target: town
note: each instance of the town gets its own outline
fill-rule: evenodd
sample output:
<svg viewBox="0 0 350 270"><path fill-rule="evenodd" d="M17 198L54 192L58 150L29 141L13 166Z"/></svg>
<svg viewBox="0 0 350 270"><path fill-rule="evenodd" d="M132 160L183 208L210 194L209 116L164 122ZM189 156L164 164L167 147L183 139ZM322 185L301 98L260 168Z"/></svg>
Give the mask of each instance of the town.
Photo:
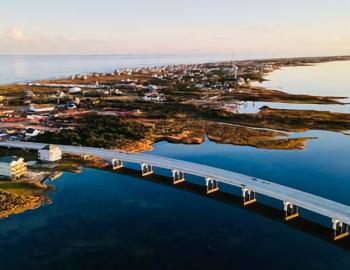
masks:
<svg viewBox="0 0 350 270"><path fill-rule="evenodd" d="M110 148L135 152L149 150L154 142L162 140L178 143L202 143L206 136L213 141L273 149L296 149L305 147L305 142L310 138L276 139L276 137L289 136L285 131L296 131L315 127L308 124L305 117L305 124L299 121L298 125L284 124L282 120L287 116L294 117L295 111L282 111L281 119L273 119L281 114L281 110L262 108L259 113L254 114L240 113L240 106L248 101L269 101L325 104L340 103L341 97L327 97L290 94L254 86L253 82L264 80L264 76L274 70L285 66L306 65L326 61L347 60L349 57L324 57L320 58L303 58L239 61L231 61L205 64L171 65L157 67L131 68L116 70L109 73L76 74L65 78L0 86L0 119L1 123L0 140L44 142L48 144L47 148L40 150L38 158L43 161L56 161L61 159L60 150L53 144L68 144ZM33 174L28 172L23 158L4 157L1 162L0 177L15 179L25 176L33 178ZM324 111L323 116L327 116L318 124L321 128L339 131L347 130L350 120L348 115L337 115ZM272 131L267 128L275 128L277 122L282 126L281 131ZM329 117L333 119L341 118L341 123L332 121L327 122ZM261 122L262 114L268 116L269 121ZM314 111L309 117L319 113ZM302 111L295 116L302 115Z"/></svg>

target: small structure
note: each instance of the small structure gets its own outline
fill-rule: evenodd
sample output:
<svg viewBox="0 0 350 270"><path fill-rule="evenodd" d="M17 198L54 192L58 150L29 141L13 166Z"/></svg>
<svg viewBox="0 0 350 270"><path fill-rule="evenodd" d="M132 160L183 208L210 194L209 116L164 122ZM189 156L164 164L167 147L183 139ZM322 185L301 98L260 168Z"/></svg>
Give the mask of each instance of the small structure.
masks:
<svg viewBox="0 0 350 270"><path fill-rule="evenodd" d="M165 101L165 98L159 94L157 93L149 93L151 94L147 94L144 96L142 98L143 101L158 101L160 102Z"/></svg>
<svg viewBox="0 0 350 270"><path fill-rule="evenodd" d="M58 91L60 90L56 91L55 96L55 98L59 98L58 99L66 97L66 94L62 91Z"/></svg>
<svg viewBox="0 0 350 270"><path fill-rule="evenodd" d="M79 87L72 87L70 88L69 88L68 92L71 94L79 93L83 90Z"/></svg>
<svg viewBox="0 0 350 270"><path fill-rule="evenodd" d="M26 128L25 135L27 137L34 137L40 134L40 131L36 129L32 128L28 128L27 130Z"/></svg>
<svg viewBox="0 0 350 270"><path fill-rule="evenodd" d="M237 85L240 86L245 86L246 84L246 82L244 78L242 77L237 77L236 80Z"/></svg>
<svg viewBox="0 0 350 270"><path fill-rule="evenodd" d="M28 90L25 91L25 96L29 98L35 97L35 94L32 92L34 91Z"/></svg>
<svg viewBox="0 0 350 270"><path fill-rule="evenodd" d="M7 108L2 108L4 109L0 109L0 116L11 117L13 115L14 111L13 109Z"/></svg>
<svg viewBox="0 0 350 270"><path fill-rule="evenodd" d="M55 106L51 104L37 104L31 103L29 106L29 110L36 113L45 112L50 112L54 110L55 108Z"/></svg>
<svg viewBox="0 0 350 270"><path fill-rule="evenodd" d="M0 176L1 178L12 179L17 179L23 176L27 171L27 167L25 163L23 158L19 158L11 157L7 156L7 157L0 158Z"/></svg>
<svg viewBox="0 0 350 270"><path fill-rule="evenodd" d="M38 157L41 161L48 162L53 162L58 161L62 159L62 151L58 146L51 144L49 145L47 145L43 148L38 151Z"/></svg>
<svg viewBox="0 0 350 270"><path fill-rule="evenodd" d="M76 104L73 102L68 102L67 104L67 108L70 110L77 109L77 104Z"/></svg>
<svg viewBox="0 0 350 270"><path fill-rule="evenodd" d="M124 93L118 89L115 89L111 91L116 95L121 95Z"/></svg>

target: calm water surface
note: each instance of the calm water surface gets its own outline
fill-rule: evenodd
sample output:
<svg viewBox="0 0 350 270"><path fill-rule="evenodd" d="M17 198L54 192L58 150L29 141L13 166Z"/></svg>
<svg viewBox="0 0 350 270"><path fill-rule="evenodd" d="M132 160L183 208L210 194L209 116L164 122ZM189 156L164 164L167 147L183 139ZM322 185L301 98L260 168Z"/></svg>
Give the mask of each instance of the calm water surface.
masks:
<svg viewBox="0 0 350 270"><path fill-rule="evenodd" d="M332 233L315 224L303 223L300 218L286 225L283 221L283 213L273 209L282 209L282 203L258 196L258 200L272 207L262 209L257 206L242 208L234 197L228 204L220 195L216 200L203 194L203 189L192 193L185 188L177 188L128 174L119 174L85 168L81 174L64 173L62 177L55 181L56 190L50 194L53 203L31 211L0 220L0 257L1 269L269 269L337 269L342 270L350 268L350 238L336 244L326 238ZM207 141L201 145L178 145L163 143L157 143L151 154L171 157L206 164L266 179L350 205L350 160L349 156L350 136L331 132L312 131L304 133L297 133L292 136L317 136L318 140L311 140L305 151L275 151L228 145L222 145ZM330 220L302 210L300 214L330 228ZM222 190L240 196L240 190L221 185ZM193 183L205 185L203 179L188 176L187 180ZM156 168L157 173L170 176L169 172ZM320 76L319 80L329 79ZM133 168L138 166L127 164Z"/></svg>
<svg viewBox="0 0 350 270"><path fill-rule="evenodd" d="M296 104L279 103L261 102L248 102L240 106L240 112L257 112L259 108L265 105L275 108L288 109L305 109L320 110L345 113L350 113L350 86L349 82L350 68L350 61L337 61L333 62L323 63L311 66L293 67L284 67L269 74L265 79L268 80L261 83L255 83L255 85L266 87L266 88L279 90L293 94L303 94L323 96L345 97L347 99L340 99L340 101L347 104L339 106L340 105Z"/></svg>

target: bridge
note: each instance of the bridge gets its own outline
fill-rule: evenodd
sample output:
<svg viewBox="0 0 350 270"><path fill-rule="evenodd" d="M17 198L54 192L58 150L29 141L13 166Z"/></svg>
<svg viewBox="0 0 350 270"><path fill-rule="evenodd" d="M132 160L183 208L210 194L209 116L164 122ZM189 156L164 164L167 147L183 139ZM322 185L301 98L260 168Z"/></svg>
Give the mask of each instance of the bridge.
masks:
<svg viewBox="0 0 350 270"><path fill-rule="evenodd" d="M220 183L222 183L240 188L242 190L243 204L248 205L253 204L256 200L256 193L261 194L283 202L285 216L285 220L290 220L299 216L299 207L330 218L333 224L334 236L334 240L338 240L349 235L348 228L348 224L350 224L350 207L346 205L318 196L268 181L222 169L195 163L147 154L137 153L128 153L105 149L88 147L61 145L56 145L61 149L63 154L83 156L94 156L110 162L113 169L117 169L123 167L123 162L127 162L140 164L142 175L145 176L153 173L153 167L157 167L171 170L173 177L173 183L178 184L185 181L185 174L195 175L203 178L206 185L208 194L219 190ZM0 143L0 147L15 148L31 150L40 150L48 144L17 141L5 141Z"/></svg>

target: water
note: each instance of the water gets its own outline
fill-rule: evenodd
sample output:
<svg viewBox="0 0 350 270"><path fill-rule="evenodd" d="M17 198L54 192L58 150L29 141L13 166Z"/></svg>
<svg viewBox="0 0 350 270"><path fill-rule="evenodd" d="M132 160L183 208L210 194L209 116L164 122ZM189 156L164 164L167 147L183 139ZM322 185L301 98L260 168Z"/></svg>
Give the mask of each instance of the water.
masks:
<svg viewBox="0 0 350 270"><path fill-rule="evenodd" d="M226 54L161 54L157 55L65 55L17 55L19 56L0 55L0 84L5 84L57 77L67 76L80 73L103 72L110 72L116 69L149 66L158 66L168 64L182 64L199 63L219 61L230 59L230 56Z"/></svg>
<svg viewBox="0 0 350 270"><path fill-rule="evenodd" d="M269 81L265 81L260 85L274 89L278 89L284 91L294 94L304 94L326 96L331 96L350 97L349 75L350 71L350 61L337 61L333 62L328 62L310 66L292 67L285 67L270 73L266 79Z"/></svg>
<svg viewBox="0 0 350 270"><path fill-rule="evenodd" d="M261 107L265 106L269 106L271 108L281 109L304 110L313 110L326 111L344 113L350 113L350 104L335 105L331 104L294 104L290 103L268 102L255 102L249 101L247 102L243 102L239 104L237 108L238 112L243 113L255 113L259 111Z"/></svg>
<svg viewBox="0 0 350 270"><path fill-rule="evenodd" d="M205 194L203 189L168 185L158 179L146 180L129 173L121 174L85 168L81 174L64 173L62 177L55 181L56 190L49 195L54 203L0 221L0 259L2 269L195 269L336 269L342 270L350 268L350 238L338 243L330 242L331 231L317 225L331 226L331 221L301 209L301 216L310 218L317 223L307 222L299 218L289 223L283 223L283 213L273 209L282 209L282 203L258 196L258 200L272 207L257 206L242 208L239 203L239 197L232 197L228 203L226 196L210 197ZM210 165L266 179L350 205L350 161L349 157L350 137L339 133L318 131L311 131L304 133L295 133L291 136L317 136L318 140L310 140L305 151L266 150L207 142L201 145L181 145L162 142L156 144L152 154L176 158ZM240 190L221 185L221 190L240 196ZM204 179L187 175L187 180L193 183L204 185ZM156 168L157 173L170 176L170 172ZM139 166L127 164L135 169ZM319 80L329 79L320 76Z"/></svg>
<svg viewBox="0 0 350 270"><path fill-rule="evenodd" d="M350 103L350 86L349 82L350 66L350 61L340 61L334 62L323 63L311 66L293 67L284 67L269 74L263 83L255 83L255 85L278 90L293 94L303 94L324 96L347 97L345 99L338 100L345 103ZM240 112L256 112L262 106L266 105L274 108L289 109L304 109L323 110L335 112L350 113L350 105L348 104L340 106L336 105L297 104L262 102L256 102L254 105L253 102L249 102L240 108Z"/></svg>

